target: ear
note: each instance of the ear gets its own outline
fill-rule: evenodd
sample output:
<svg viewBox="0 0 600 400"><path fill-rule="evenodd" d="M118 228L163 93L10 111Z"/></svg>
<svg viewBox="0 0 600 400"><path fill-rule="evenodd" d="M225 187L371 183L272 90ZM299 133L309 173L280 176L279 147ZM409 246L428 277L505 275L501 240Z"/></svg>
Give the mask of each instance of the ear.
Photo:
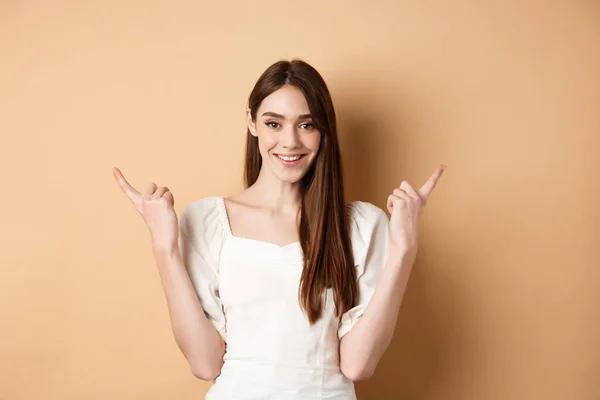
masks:
<svg viewBox="0 0 600 400"><path fill-rule="evenodd" d="M254 122L252 119L251 112L250 108L247 108L246 113L247 124L251 134L256 137L257 136L255 123Z"/></svg>

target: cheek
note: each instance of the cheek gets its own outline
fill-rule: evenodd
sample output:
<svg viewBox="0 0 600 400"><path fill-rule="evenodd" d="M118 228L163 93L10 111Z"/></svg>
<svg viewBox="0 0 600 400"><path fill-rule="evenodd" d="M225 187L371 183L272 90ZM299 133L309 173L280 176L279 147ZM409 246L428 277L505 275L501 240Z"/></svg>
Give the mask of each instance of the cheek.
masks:
<svg viewBox="0 0 600 400"><path fill-rule="evenodd" d="M315 134L317 135L312 136L308 142L307 141L306 147L307 147L313 151L316 152L319 150L320 144L320 138L321 138L320 134Z"/></svg>
<svg viewBox="0 0 600 400"><path fill-rule="evenodd" d="M263 157L267 156L269 151L276 145L276 143L272 137L270 135L266 134L259 134L258 137L259 147L261 154Z"/></svg>

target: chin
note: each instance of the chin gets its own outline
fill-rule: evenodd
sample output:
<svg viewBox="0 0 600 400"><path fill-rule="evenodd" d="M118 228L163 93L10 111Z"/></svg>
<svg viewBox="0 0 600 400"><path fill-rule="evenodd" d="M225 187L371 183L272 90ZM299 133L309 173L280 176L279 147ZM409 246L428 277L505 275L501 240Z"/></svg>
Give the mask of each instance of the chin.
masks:
<svg viewBox="0 0 600 400"><path fill-rule="evenodd" d="M305 175L305 174L304 170L301 174L287 174L275 173L275 176L280 180L289 183L296 183L300 182Z"/></svg>

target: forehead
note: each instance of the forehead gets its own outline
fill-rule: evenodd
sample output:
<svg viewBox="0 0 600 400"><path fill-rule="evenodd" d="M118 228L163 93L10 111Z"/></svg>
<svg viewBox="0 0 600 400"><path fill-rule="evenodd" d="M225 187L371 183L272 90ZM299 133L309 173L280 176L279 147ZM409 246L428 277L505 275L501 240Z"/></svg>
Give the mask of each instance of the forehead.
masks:
<svg viewBox="0 0 600 400"><path fill-rule="evenodd" d="M307 102L302 92L294 86L285 85L268 96L263 100L258 110L258 116L261 116L265 112L274 112L289 117L293 117L304 114L309 114L310 110Z"/></svg>

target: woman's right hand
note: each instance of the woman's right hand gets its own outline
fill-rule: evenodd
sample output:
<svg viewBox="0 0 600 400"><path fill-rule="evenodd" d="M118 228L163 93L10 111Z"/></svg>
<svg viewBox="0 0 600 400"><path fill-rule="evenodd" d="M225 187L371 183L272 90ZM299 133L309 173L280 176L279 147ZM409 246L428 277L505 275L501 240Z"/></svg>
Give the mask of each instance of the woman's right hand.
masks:
<svg viewBox="0 0 600 400"><path fill-rule="evenodd" d="M113 174L124 194L128 197L142 217L150 230L153 248L158 249L171 250L178 247L179 229L178 220L174 208L174 199L172 194L167 187L158 187L152 182L147 185L145 191L141 193L132 187L127 181L119 169L115 167L113 170Z"/></svg>

